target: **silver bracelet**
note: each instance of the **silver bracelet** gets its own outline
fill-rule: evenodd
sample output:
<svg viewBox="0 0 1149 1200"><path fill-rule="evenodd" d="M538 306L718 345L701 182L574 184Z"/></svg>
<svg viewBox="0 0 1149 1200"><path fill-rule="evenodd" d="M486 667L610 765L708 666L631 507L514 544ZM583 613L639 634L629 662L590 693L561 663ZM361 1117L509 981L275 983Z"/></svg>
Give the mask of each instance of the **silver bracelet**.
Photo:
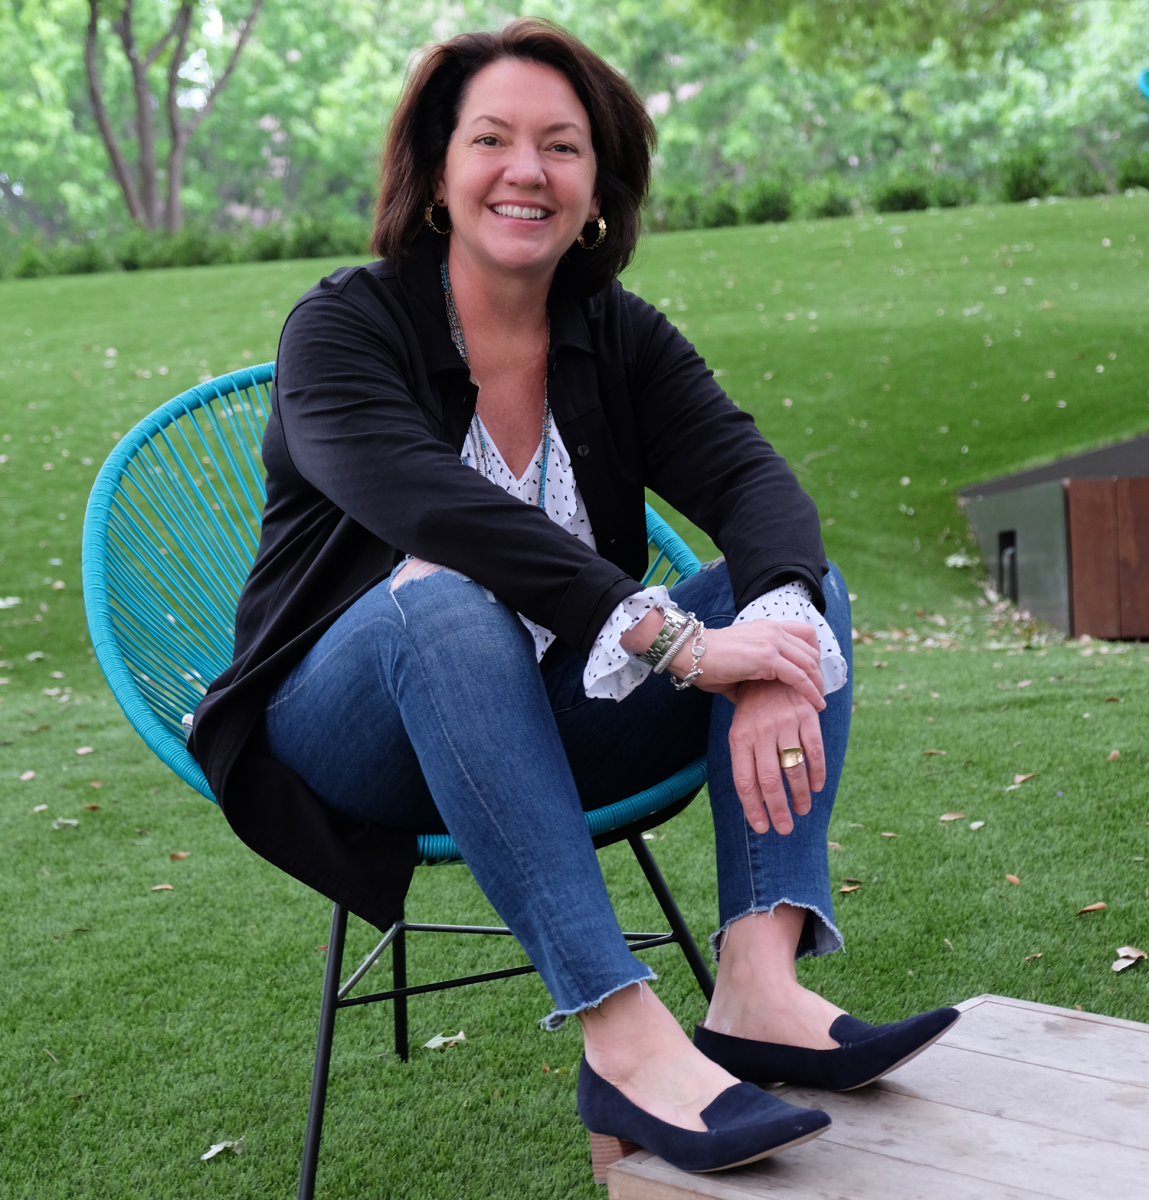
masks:
<svg viewBox="0 0 1149 1200"><path fill-rule="evenodd" d="M668 605L664 610L664 623L660 631L648 649L637 658L656 669L667 651L690 621L691 617L675 605Z"/></svg>
<svg viewBox="0 0 1149 1200"><path fill-rule="evenodd" d="M691 619L676 639L671 645L657 665L653 669L655 674L662 673L674 660L680 650L697 630L699 624L692 613L688 614Z"/></svg>
<svg viewBox="0 0 1149 1200"><path fill-rule="evenodd" d="M691 647L692 661L692 669L682 680L672 679L671 681L676 690L683 691L692 686L695 680L703 674L703 669L700 665L700 661L706 650L704 638L705 630L704 624L699 620L694 635L694 639Z"/></svg>

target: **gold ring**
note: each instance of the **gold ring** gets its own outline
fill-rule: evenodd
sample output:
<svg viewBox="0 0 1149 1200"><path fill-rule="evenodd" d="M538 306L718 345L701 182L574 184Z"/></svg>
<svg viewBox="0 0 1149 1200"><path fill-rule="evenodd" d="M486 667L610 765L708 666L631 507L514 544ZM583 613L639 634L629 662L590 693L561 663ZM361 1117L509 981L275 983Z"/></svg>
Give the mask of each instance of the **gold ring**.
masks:
<svg viewBox="0 0 1149 1200"><path fill-rule="evenodd" d="M801 747L795 747L791 748L784 748L779 750L779 758L781 765L784 769L790 769L802 765L805 760Z"/></svg>

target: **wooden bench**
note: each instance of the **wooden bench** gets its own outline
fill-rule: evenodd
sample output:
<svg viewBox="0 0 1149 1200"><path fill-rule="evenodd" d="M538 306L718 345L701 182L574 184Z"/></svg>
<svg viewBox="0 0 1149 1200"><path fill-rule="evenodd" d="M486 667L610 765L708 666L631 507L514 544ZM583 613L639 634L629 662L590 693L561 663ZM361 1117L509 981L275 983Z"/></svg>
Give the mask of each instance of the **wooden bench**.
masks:
<svg viewBox="0 0 1149 1200"><path fill-rule="evenodd" d="M782 1086L776 1093L802 1106L823 1108L834 1118L831 1130L807 1146L745 1168L708 1175L687 1175L644 1150L619 1162L608 1173L609 1200L746 1200L781 1197L791 1200L1138 1200L1149 1197L1149 1025L985 994L962 1003L963 1019L926 1053L872 1086L843 1094Z"/></svg>

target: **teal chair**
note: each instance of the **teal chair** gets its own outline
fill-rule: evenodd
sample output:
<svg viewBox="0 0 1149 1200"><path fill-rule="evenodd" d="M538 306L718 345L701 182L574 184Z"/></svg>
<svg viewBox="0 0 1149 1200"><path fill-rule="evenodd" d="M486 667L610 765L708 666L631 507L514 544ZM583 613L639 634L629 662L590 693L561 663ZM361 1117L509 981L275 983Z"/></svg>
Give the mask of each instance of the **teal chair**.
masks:
<svg viewBox="0 0 1149 1200"><path fill-rule="evenodd" d="M268 416L274 364L268 363L228 374L185 391L146 417L120 441L99 472L87 506L83 537L83 590L94 654L124 714L154 753L192 787L214 802L207 778L185 745L190 715L210 683L232 660L235 606L257 549L265 491L260 446ZM340 983L348 911L337 903L332 914L299 1192L301 1200L313 1197L336 1011L342 1008L388 1000L393 1002L396 1053L408 1059L407 1000L413 995L532 972L531 965L411 987L406 976L406 934L416 932L509 936L507 928L396 922L344 983ZM670 933L625 933L636 951L676 942L708 999L713 987L710 973L641 835L686 807L706 782L706 759L698 759L651 789L585 814L595 846L628 841L670 925ZM669 584L700 569L696 556L648 505L647 525L653 559L645 582ZM427 866L462 861L451 836L436 834L418 837L418 861ZM351 997L350 993L387 949L392 951L393 987L385 991Z"/></svg>

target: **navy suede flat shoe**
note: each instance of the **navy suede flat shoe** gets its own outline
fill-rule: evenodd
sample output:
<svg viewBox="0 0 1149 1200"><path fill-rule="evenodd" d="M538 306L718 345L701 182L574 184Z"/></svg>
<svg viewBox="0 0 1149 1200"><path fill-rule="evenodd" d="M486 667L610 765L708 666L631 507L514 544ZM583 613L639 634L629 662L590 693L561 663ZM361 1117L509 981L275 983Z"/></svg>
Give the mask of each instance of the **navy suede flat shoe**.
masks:
<svg viewBox="0 0 1149 1200"><path fill-rule="evenodd" d="M919 1054L946 1032L960 1017L958 1010L946 1007L891 1024L873 1026L844 1013L831 1024L829 1034L841 1044L837 1049L817 1050L759 1041L714 1032L701 1025L696 1026L693 1043L708 1057L741 1080L765 1086L780 1082L840 1091L849 1090L871 1083Z"/></svg>
<svg viewBox="0 0 1149 1200"><path fill-rule="evenodd" d="M746 1082L725 1089L701 1114L706 1132L689 1130L664 1122L641 1109L591 1069L583 1057L578 1080L578 1112L591 1137L595 1182L604 1182L607 1167L615 1160L640 1148L648 1149L682 1170L697 1172L717 1171L753 1162L814 1138L832 1123L826 1112L796 1107Z"/></svg>

